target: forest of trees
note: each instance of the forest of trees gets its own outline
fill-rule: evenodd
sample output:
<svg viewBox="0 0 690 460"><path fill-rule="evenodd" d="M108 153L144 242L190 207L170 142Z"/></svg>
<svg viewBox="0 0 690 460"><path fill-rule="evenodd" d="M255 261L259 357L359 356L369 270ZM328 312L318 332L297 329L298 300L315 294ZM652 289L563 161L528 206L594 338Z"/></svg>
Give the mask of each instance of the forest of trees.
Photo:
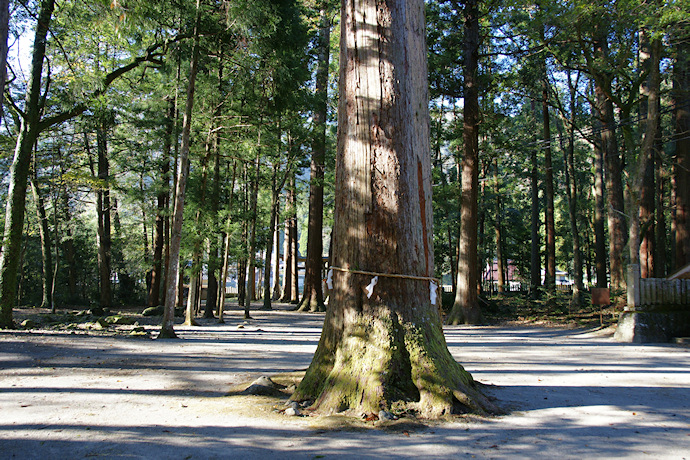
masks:
<svg viewBox="0 0 690 460"><path fill-rule="evenodd" d="M165 306L163 331L173 337L174 307L185 307L188 325L199 315L222 318L226 278L236 279L239 303L250 316L250 302L262 299L266 310L273 301L289 302L304 311L324 311L324 261L329 257L335 202L343 197L334 194L339 97L340 4L331 0L91 0L2 0L0 12L0 59L6 60L0 132L0 188L5 222L0 259L0 327L12 327L12 309L19 305L99 309L118 305ZM434 273L424 274L453 286L454 302L448 321L474 323L483 320L479 300L483 268L497 263L497 290L503 293L517 280L532 298L555 290L557 269L566 272L573 283L573 304L579 304L587 287L611 287L613 295L623 293L627 264L640 263L643 277L665 277L690 261L690 0L533 1L425 1L429 115L428 145L432 194ZM296 275L301 266L306 267L302 291Z"/></svg>

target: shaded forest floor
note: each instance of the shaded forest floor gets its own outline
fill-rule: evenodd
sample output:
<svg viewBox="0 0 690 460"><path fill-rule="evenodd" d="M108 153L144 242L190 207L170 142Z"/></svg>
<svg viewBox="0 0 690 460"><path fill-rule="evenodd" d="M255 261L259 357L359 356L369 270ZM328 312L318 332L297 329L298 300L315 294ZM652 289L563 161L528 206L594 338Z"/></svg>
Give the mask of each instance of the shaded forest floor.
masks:
<svg viewBox="0 0 690 460"><path fill-rule="evenodd" d="M373 421L350 426L330 417L287 417L284 398L239 395L237 389L263 375L289 377L308 366L319 339L323 314L297 314L284 304L271 311L253 311L253 320L244 321L241 308L227 306L225 324L203 319L200 327L175 326L182 340L150 340L157 335L159 317L142 317L137 309L109 315L131 318L140 324L108 324L100 330L87 314L41 317L31 330L0 331L0 444L3 458L200 458L450 458L685 458L690 449L690 349L670 344L639 345L615 343L611 337L611 328L538 327L526 324L444 328L450 352L480 382L491 385L487 390L509 414L498 418L459 417L438 423L390 429ZM39 315L46 313L19 310L16 317ZM143 328L143 334L129 335L137 328Z"/></svg>

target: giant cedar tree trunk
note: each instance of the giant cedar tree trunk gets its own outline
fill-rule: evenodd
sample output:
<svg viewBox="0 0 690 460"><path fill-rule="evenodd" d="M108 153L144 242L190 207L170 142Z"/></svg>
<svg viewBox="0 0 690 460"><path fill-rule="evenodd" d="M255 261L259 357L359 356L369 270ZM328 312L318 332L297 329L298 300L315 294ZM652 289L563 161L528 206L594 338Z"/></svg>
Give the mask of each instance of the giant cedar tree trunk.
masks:
<svg viewBox="0 0 690 460"><path fill-rule="evenodd" d="M292 399L314 401L312 408L327 412L348 410L356 414L411 408L426 416L436 416L453 412L460 407L480 412L495 409L479 392L471 376L451 356L446 345L437 308L430 301L430 278L433 274L433 257L428 105L427 96L424 2L420 0L388 1L357 0L343 2L341 13L341 66L332 279L334 286L320 341L312 362ZM393 274L419 277L415 279L390 277ZM369 285L374 285L369 296L364 289ZM379 273L377 278L366 272Z"/></svg>
<svg viewBox="0 0 690 460"><path fill-rule="evenodd" d="M478 240L478 181L479 159L478 137L479 121L478 85L477 74L478 70L479 30L477 0L469 0L464 3L463 13L465 20L464 59L464 124L463 128L464 154L462 159L461 210L459 253L455 300L447 320L448 324L480 324L482 317L478 301L477 285L478 281L478 257L477 252Z"/></svg>
<svg viewBox="0 0 690 460"><path fill-rule="evenodd" d="M32 150L39 133L41 82L48 30L55 4L55 0L42 0L35 30L30 78L26 95L25 114L21 121L13 159L9 174L9 186L6 202L5 224L0 257L0 328L13 327L12 310L16 302L19 263L25 211L27 184Z"/></svg>
<svg viewBox="0 0 690 460"><path fill-rule="evenodd" d="M330 28L329 13L326 8L322 6L319 38L318 65L316 83L316 95L318 99L318 106L314 114L314 121L315 131L312 144L310 195L309 196L309 215L307 247L303 296L299 311L325 311L322 283L323 221L323 187L326 139L327 94L330 41Z"/></svg>

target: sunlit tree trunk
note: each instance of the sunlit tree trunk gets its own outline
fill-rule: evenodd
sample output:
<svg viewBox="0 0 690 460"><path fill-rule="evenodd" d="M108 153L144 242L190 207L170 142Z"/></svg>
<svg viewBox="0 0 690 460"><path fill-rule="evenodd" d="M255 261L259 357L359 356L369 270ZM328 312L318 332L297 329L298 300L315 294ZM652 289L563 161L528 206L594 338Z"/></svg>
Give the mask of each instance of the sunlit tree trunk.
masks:
<svg viewBox="0 0 690 460"><path fill-rule="evenodd" d="M329 11L323 6L321 12L321 23L319 33L317 74L316 81L316 96L318 100L318 106L314 113L314 121L315 131L313 135L312 146L308 233L303 296L300 311L325 311L322 283L323 221L323 187L325 160L328 74L330 43L330 28Z"/></svg>
<svg viewBox="0 0 690 460"><path fill-rule="evenodd" d="M374 0L343 1L341 16L341 58L335 216L333 239L333 288L320 342L309 369L293 395L293 399L314 401L311 408L326 412L377 413L381 410L415 410L423 416L440 416L462 409L480 412L493 410L493 406L479 392L471 376L450 355L445 342L437 307L430 302L430 279L433 275L433 255L428 101L427 97L424 1L404 0L386 3Z"/></svg>
<svg viewBox="0 0 690 460"><path fill-rule="evenodd" d="M478 299L477 285L479 280L478 267L478 193L479 155L478 139L479 121L478 82L478 55L480 38L477 0L469 0L464 3L463 12L465 23L464 54L464 121L463 130L464 152L462 161L461 206L459 251L455 301L447 320L448 324L479 324L482 320Z"/></svg>
<svg viewBox="0 0 690 460"><path fill-rule="evenodd" d="M182 231L184 204L187 178L189 171L189 157L192 109L194 104L195 85L198 68L199 52L199 44L200 0L196 2L196 15L194 31L194 38L187 89L187 96L183 118L182 139L179 155L174 207L170 241L170 260L166 277L166 296L162 326L159 338L177 338L174 329L174 317L177 292L182 288L179 279L180 251Z"/></svg>

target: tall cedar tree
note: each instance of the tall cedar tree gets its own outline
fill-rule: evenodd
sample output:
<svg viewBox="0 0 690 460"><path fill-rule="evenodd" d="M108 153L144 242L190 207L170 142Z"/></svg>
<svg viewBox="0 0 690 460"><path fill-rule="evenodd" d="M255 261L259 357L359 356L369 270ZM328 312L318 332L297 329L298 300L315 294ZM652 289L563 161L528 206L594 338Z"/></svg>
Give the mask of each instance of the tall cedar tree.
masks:
<svg viewBox="0 0 690 460"><path fill-rule="evenodd" d="M479 324L482 320L477 291L478 277L478 258L477 254L478 240L478 190L479 156L478 135L479 121L478 80L478 55L480 40L477 0L469 0L464 3L463 13L465 20L464 59L464 124L463 128L464 152L462 163L462 177L460 239L455 301L447 320L448 324Z"/></svg>
<svg viewBox="0 0 690 460"><path fill-rule="evenodd" d="M327 94L330 42L330 13L324 5L321 10L321 16L318 43L318 57L316 83L316 91L317 105L314 115L314 123L315 129L312 142L311 175L309 202L309 212L307 250L305 266L305 276L303 296L299 311L325 311L322 283L323 219L324 171L325 163L327 102Z"/></svg>
<svg viewBox="0 0 690 460"><path fill-rule="evenodd" d="M479 391L471 376L451 356L446 345L437 308L430 301L430 278L433 274L433 260L428 98L424 17L424 2L420 0L385 2L373 0L349 0L342 3L341 22L339 125L336 165L336 196L332 267L333 288L321 338L312 362L292 399L314 401L312 408L327 412L348 410L360 414L401 407L411 408L426 416L440 416L460 409L481 412L496 410Z"/></svg>

